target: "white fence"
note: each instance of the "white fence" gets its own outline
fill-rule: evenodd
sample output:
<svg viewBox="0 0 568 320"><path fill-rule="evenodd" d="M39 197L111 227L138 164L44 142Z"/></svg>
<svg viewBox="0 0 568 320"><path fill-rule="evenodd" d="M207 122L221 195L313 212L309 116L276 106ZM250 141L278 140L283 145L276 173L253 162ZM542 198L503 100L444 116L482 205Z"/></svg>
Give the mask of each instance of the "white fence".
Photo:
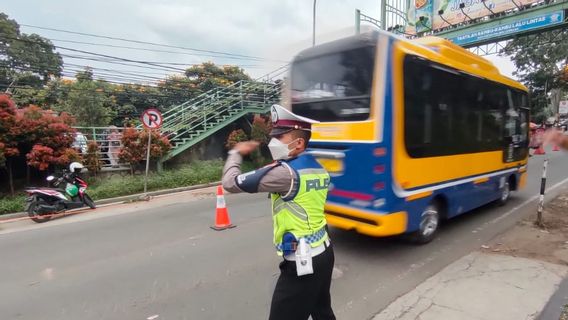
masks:
<svg viewBox="0 0 568 320"><path fill-rule="evenodd" d="M97 142L97 152L102 162L102 168L107 170L112 169L127 169L131 167L127 164L122 163L119 159L119 153L122 147L122 134L125 128L110 126L112 127L74 127L76 130L74 143L73 143L72 147L84 156L88 154L88 143L92 141Z"/></svg>

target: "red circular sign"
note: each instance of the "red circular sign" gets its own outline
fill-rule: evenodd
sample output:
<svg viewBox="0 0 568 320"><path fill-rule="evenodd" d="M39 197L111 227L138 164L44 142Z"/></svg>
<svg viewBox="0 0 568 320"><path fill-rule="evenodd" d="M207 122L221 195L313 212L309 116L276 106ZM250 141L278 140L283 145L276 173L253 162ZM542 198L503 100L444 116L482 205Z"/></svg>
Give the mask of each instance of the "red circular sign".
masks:
<svg viewBox="0 0 568 320"><path fill-rule="evenodd" d="M141 117L141 120L144 126L149 129L156 129L161 127L163 120L162 114L159 110L152 108L144 111Z"/></svg>

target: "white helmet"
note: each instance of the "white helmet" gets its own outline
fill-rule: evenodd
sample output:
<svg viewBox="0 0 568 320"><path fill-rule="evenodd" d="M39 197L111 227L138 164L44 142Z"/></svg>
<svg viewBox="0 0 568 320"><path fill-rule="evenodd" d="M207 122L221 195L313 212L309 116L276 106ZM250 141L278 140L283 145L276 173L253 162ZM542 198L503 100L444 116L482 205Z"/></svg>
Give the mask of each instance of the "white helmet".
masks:
<svg viewBox="0 0 568 320"><path fill-rule="evenodd" d="M70 172L75 173L80 173L81 171L84 167L81 163L77 162L74 162L70 164L69 167Z"/></svg>

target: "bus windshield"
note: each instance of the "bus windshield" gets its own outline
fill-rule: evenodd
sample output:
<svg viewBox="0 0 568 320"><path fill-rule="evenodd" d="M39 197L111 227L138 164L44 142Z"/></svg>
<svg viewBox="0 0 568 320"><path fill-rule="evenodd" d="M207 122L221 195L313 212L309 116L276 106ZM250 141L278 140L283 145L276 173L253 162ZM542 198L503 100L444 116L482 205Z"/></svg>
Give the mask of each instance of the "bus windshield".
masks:
<svg viewBox="0 0 568 320"><path fill-rule="evenodd" d="M368 119L370 111L370 98L373 76L375 47L367 46L344 51L332 53L321 56L296 61L292 67L291 79L292 97L292 111L297 114L324 122L351 121L360 121Z"/></svg>

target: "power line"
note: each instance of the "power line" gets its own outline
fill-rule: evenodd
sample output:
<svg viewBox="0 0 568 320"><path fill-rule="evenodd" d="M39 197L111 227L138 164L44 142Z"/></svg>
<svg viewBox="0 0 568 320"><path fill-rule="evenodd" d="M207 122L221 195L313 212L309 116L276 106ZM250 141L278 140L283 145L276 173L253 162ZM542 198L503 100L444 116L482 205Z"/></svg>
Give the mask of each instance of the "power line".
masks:
<svg viewBox="0 0 568 320"><path fill-rule="evenodd" d="M93 81L98 81L106 83L114 84L119 85L135 85L144 87L155 88L159 89L158 83L153 83L153 85L149 85L140 83L131 83L134 81L143 81L139 79L125 78L111 77L114 79L119 81L113 81L101 79L93 79ZM13 68L22 71L28 71L33 72L44 71L37 68L26 67L28 68L18 67ZM61 74L67 77L76 77L76 72L75 74L64 71L62 71ZM175 91L187 92L187 89L179 88L168 88L168 90ZM120 81L131 81L129 82L118 82ZM152 83L151 81L147 81L145 82ZM84 71L83 69L78 72ZM51 71L48 68L47 71Z"/></svg>
<svg viewBox="0 0 568 320"><path fill-rule="evenodd" d="M137 65L130 64L116 61L111 61L94 57L92 58L81 56L62 54L60 55L64 57L71 59L87 60L112 64L128 66L138 68L155 70L162 71L170 71L171 73L171 70L166 70L166 69L147 66Z"/></svg>
<svg viewBox="0 0 568 320"><path fill-rule="evenodd" d="M147 65L164 68L173 70L178 71L185 72L185 69L183 69L167 66L152 62L137 60L130 59L113 56L82 50L63 47L57 46L57 48L69 51L82 53L89 54L94 56L115 59L121 61L133 63L135 63Z"/></svg>
<svg viewBox="0 0 568 320"><path fill-rule="evenodd" d="M199 52L219 54L229 56L262 60L269 60L261 57L259 57L239 54L217 51L208 50L186 47L163 44L144 41L128 39L124 38L93 34L66 30L53 28L43 27L33 25L25 24L19 24L22 26L32 28L59 32L99 38L135 43L164 47L180 49L194 51ZM270 60L275 62L278 60ZM284 61L277 61L280 62L286 62Z"/></svg>
<svg viewBox="0 0 568 320"><path fill-rule="evenodd" d="M195 56L202 57L221 58L225 59L246 60L259 61L263 61L255 58L248 58L229 56L216 55L206 54L200 54L184 52L164 50L144 48L125 46L113 45L109 44L88 42L69 40L63 39L59 39L45 38L52 41L61 42L90 45L106 47L127 49L134 50L153 52L164 53L177 54Z"/></svg>
<svg viewBox="0 0 568 320"><path fill-rule="evenodd" d="M107 91L103 88L98 88L94 90L90 89L84 89L78 88L66 87L64 91L69 91L88 92L92 94L106 94L110 95L129 94L129 92L121 92ZM144 92L144 96L145 95L149 97L153 97L172 98L175 94L160 94ZM18 90L32 90L36 91L41 89L31 87L29 86L16 85L9 87ZM192 98L185 98L181 101L186 101ZM149 86L139 85L142 87L147 87Z"/></svg>
<svg viewBox="0 0 568 320"><path fill-rule="evenodd" d="M185 70L178 68L166 66L165 64L192 66L200 64L189 64L168 62L168 63L153 62L149 61L133 60L109 55L105 55L94 52L63 47L55 46L57 48L74 52L84 53L91 56L72 55L60 53L61 56L73 59L80 59L93 61L106 63L123 65L135 68L142 68L168 72L174 71L181 72L185 72ZM4 38L26 42L38 43L36 41L20 39L9 37L2 37ZM155 77L136 75L143 77L150 78L154 80L162 80ZM127 79L125 80L138 81L144 81L147 79ZM177 82L178 80L170 78L166 80ZM254 65L249 66L250 67L259 67Z"/></svg>
<svg viewBox="0 0 568 320"><path fill-rule="evenodd" d="M157 72L141 71L130 71L126 70L110 69L85 65L76 64L64 62L64 66L66 65L74 67L86 68L90 68L96 70L112 71L113 72L127 74L151 75L156 75L164 77L168 76L168 74L164 73ZM135 73L130 73L132 72L137 72Z"/></svg>
<svg viewBox="0 0 568 320"><path fill-rule="evenodd" d="M185 69L177 68L168 65L189 66L200 65L198 64L192 64L172 62L160 62L137 60L104 54L83 50L59 46L54 45L54 47L67 51L76 52L86 54L97 58L86 56L75 56L61 53L62 56L72 58L91 60L101 62L116 63L116 61L119 61L144 65L147 65L164 69L174 70L180 72L185 72ZM12 37L0 37L1 38L31 43L39 43L35 41L24 39L20 39ZM137 67L137 65L125 64L131 66Z"/></svg>
<svg viewBox="0 0 568 320"><path fill-rule="evenodd" d="M123 62L136 63L146 65L150 65L155 67L159 67L163 69L169 69L177 71L185 72L185 70L183 69L160 65L149 62L134 60L118 57L107 55L81 50L76 49L57 46L54 45L54 47L65 50L87 54L92 55L100 58L97 60L92 58L75 56L62 54L60 56L66 56L72 58L84 59L97 61L101 61L100 57L101 58L123 61ZM20 41L30 43L34 43L38 44L38 42L30 40L14 38L15 37L9 37L3 36L5 37L0 37L1 38L17 41ZM110 60L106 62L112 63Z"/></svg>
<svg viewBox="0 0 568 320"><path fill-rule="evenodd" d="M150 63L159 64L163 65L186 66L199 66L203 64L204 63L190 63L172 62L150 61L146 61L144 60L139 62ZM216 64L216 66L225 67L238 67L242 68L247 67L259 67L259 65L249 65L227 64ZM110 61L121 60L124 58L116 57L115 58L101 59L101 61ZM57 48L61 48L63 47L55 46ZM96 53L88 53L91 54L98 54ZM64 49L68 50L67 48Z"/></svg>
<svg viewBox="0 0 568 320"><path fill-rule="evenodd" d="M124 84L134 83L138 85L142 85L141 82L147 83L154 87L167 82L171 84L188 84L182 79L178 79L166 76L162 78L118 70L92 67L84 65L71 64L71 67L66 67L65 65L70 65L66 63L62 70L54 68L47 68L43 69L36 67L31 67L13 66L12 68L22 71L38 72L49 71L56 73L61 73L63 76L75 78L77 73L84 72L86 68L93 69L104 70L110 72L101 72L97 71L92 73L94 76L98 76L107 79L109 83ZM169 87L169 90L178 90L185 91L188 89ZM8 64L0 62L0 65L8 66ZM93 80L104 81L103 79L96 78Z"/></svg>
<svg viewBox="0 0 568 320"><path fill-rule="evenodd" d="M139 83L125 82L121 81L129 81L128 78L124 78L112 77L115 81L100 79L93 79L96 83L97 81L110 84L124 86L131 85L150 88L168 91L172 91L172 93L179 94L180 92L187 93L189 89L182 88L178 88L170 86L168 87L162 87L158 86L159 82L152 85ZM14 68L23 71L38 72L39 68L25 67L16 67ZM76 74L72 74L68 72L62 71L62 74L67 77L76 77ZM84 91L93 92L93 89L84 89ZM25 88L28 90L38 90L35 88ZM165 81L170 81L176 84L176 82L170 79ZM163 95L163 97L171 97L171 95ZM106 92L112 94L116 94L113 92ZM73 89L79 90L78 88L68 88ZM147 81L148 83L152 83L151 81ZM18 86L13 86L11 87L15 88ZM96 89L102 89L101 87ZM80 70L81 72L85 70ZM133 78L129 80L134 80ZM50 71L49 69L46 71Z"/></svg>

